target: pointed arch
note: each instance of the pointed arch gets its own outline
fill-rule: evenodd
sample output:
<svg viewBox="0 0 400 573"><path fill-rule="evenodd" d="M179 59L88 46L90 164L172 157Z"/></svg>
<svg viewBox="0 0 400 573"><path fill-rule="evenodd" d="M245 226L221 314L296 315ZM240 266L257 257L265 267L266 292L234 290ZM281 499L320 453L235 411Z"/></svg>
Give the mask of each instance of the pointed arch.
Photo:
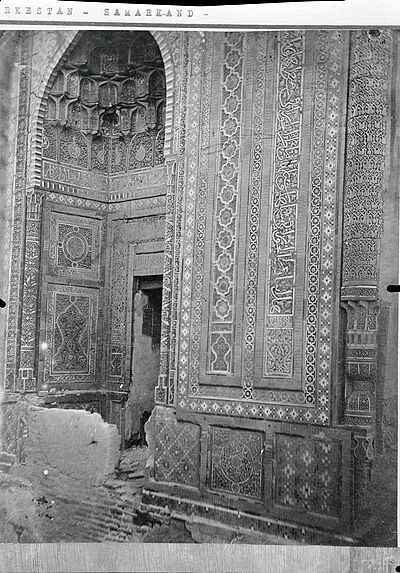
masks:
<svg viewBox="0 0 400 573"><path fill-rule="evenodd" d="M29 171L30 179L28 186L32 188L39 185L41 180L42 147L43 141L43 123L45 117L48 97L53 83L61 67L84 34L85 30L63 32L64 40L59 46L50 63L46 60L45 71L41 80L37 100L33 112L32 132L30 162L32 167ZM149 30L160 50L164 65L166 88L165 133L164 146L164 154L165 160L171 155L173 148L173 119L175 75L170 44L167 36L168 32L154 31Z"/></svg>

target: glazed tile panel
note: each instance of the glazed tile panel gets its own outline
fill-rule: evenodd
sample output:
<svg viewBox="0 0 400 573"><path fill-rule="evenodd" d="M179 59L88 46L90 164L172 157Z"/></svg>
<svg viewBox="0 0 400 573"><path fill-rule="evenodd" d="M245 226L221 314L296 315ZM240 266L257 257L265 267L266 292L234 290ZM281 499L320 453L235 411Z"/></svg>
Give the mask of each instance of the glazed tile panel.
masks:
<svg viewBox="0 0 400 573"><path fill-rule="evenodd" d="M276 449L275 458L276 469L275 478L275 503L290 508L299 512L308 512L332 516L340 516L341 497L340 493L342 455L340 442L331 440L313 439L276 433L275 440Z"/></svg>
<svg viewBox="0 0 400 573"><path fill-rule="evenodd" d="M212 427L211 432L211 457L210 480L210 489L227 493L261 500L262 496L263 439L263 433L253 431Z"/></svg>
<svg viewBox="0 0 400 573"><path fill-rule="evenodd" d="M98 290L84 287L57 285L48 286L44 367L44 382L60 384L70 382L80 382L93 384L95 376L96 332L98 305Z"/></svg>
<svg viewBox="0 0 400 573"><path fill-rule="evenodd" d="M49 255L50 263L50 272L61 276L76 277L80 280L82 279L99 280L100 276L100 243L101 221L97 219L91 219L87 217L82 217L52 212L51 217L50 240L50 251Z"/></svg>
<svg viewBox="0 0 400 573"><path fill-rule="evenodd" d="M220 50L222 62L214 57L213 74L218 64L221 81L217 113L212 98L217 96L215 83L210 91L206 80L190 79L189 98L193 103L187 112L187 125L199 134L200 169L192 168L189 160L186 175L188 184L184 207L184 228L175 237L175 248L179 251L182 238L183 263L179 305L179 369L177 375L178 407L186 411L328 425L330 418L330 386L332 343L337 325L333 320L335 303L333 286L337 245L334 226L338 208L337 188L340 177L341 115L345 97L346 42L344 34L334 31L305 32L300 30L281 32L267 38L265 34L225 34L220 43L193 41L192 51L200 53L198 68L208 69L213 51ZM216 179L203 180L203 165L213 168L212 161L204 150L206 145L219 150L215 165ZM278 78L273 87L269 87L268 73ZM196 98L200 90L204 99ZM187 144L190 157L192 143ZM248 130L248 119L254 123ZM270 133L274 144L267 141ZM210 283L206 282L210 267Z"/></svg>

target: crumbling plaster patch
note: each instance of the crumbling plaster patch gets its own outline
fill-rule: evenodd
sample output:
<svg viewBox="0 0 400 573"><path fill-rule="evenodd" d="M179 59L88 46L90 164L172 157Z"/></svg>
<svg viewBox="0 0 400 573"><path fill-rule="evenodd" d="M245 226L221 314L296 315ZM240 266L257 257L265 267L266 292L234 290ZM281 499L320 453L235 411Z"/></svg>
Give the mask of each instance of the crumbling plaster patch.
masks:
<svg viewBox="0 0 400 573"><path fill-rule="evenodd" d="M108 477L112 476L119 459L119 448L120 438L116 426L104 422L99 414L95 413L91 414L83 410L63 409L47 409L31 407L28 416L28 437L26 445L26 461L34 477L43 479L58 475L62 478L82 482L86 487L102 485Z"/></svg>

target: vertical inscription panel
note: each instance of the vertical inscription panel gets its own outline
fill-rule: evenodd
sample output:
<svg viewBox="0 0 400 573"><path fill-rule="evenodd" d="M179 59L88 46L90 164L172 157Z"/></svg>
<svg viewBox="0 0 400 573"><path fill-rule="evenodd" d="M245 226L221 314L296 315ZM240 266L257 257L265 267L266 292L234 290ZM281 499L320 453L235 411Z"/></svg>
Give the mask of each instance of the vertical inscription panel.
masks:
<svg viewBox="0 0 400 573"><path fill-rule="evenodd" d="M278 54L278 68L276 124L274 170L270 201L271 207L269 250L269 263L267 298L267 310L265 334L264 367L263 376L268 377L291 377L293 373L293 342L294 292L296 280L297 234L297 223L300 180L301 135L304 95L303 97L305 35L296 31L281 32Z"/></svg>
<svg viewBox="0 0 400 573"><path fill-rule="evenodd" d="M44 371L44 383L69 384L79 383L93 384L95 380L96 332L98 305L98 291L94 289L73 286L49 285L48 292L46 323Z"/></svg>
<svg viewBox="0 0 400 573"><path fill-rule="evenodd" d="M347 131L346 164L344 198L344 248L342 279L342 293L345 298L355 298L359 296L375 298L378 273L379 240L383 231L383 199L387 166L386 161L387 146L389 142L388 131L390 124L390 100L392 45L391 31L384 31L375 37L371 36L367 30L360 30L351 33L351 43L349 77L349 96L347 122Z"/></svg>
<svg viewBox="0 0 400 573"><path fill-rule="evenodd" d="M209 480L211 490L221 491L240 496L248 497L260 500L262 496L262 478L263 436L261 432L213 427L211 437L210 469Z"/></svg>
<svg viewBox="0 0 400 573"><path fill-rule="evenodd" d="M51 213L50 236L49 269L51 273L60 276L73 277L98 281L100 277L100 248L101 220L53 212Z"/></svg>
<svg viewBox="0 0 400 573"><path fill-rule="evenodd" d="M219 67L221 89L211 91L217 109L211 104L212 138L206 131L201 138L221 151L208 162L210 177L206 185L194 188L200 176L195 169L187 174L192 186L185 196L185 217L179 324L179 368L176 373L178 392L177 405L180 410L208 414L329 425L331 418L331 383L337 324L337 289L333 288L337 270L337 250L340 246L336 228L340 214L340 203L337 193L342 175L343 116L346 102L348 51L348 35L337 31L305 31L297 30L268 35L223 36L219 53ZM226 123L223 113L225 98L224 83L228 78L234 88L228 102L230 121ZM233 137L227 144L221 135L228 124L241 145L236 145ZM240 90L244 97L241 106L233 105ZM243 125L252 126L248 139ZM251 66L255 73L246 74Z"/></svg>

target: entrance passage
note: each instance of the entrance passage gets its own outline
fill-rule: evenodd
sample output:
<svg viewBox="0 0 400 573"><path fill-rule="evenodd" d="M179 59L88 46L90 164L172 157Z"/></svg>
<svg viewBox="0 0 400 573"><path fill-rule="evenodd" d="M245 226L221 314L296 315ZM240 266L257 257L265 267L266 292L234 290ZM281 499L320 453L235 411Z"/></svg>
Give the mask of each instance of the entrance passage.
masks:
<svg viewBox="0 0 400 573"><path fill-rule="evenodd" d="M126 408L126 421L125 440L126 446L137 444L145 444L144 425L149 417L154 406L154 391L158 380L160 360L161 315L162 303L162 276L135 277L133 297L132 353L132 364L130 392Z"/></svg>

